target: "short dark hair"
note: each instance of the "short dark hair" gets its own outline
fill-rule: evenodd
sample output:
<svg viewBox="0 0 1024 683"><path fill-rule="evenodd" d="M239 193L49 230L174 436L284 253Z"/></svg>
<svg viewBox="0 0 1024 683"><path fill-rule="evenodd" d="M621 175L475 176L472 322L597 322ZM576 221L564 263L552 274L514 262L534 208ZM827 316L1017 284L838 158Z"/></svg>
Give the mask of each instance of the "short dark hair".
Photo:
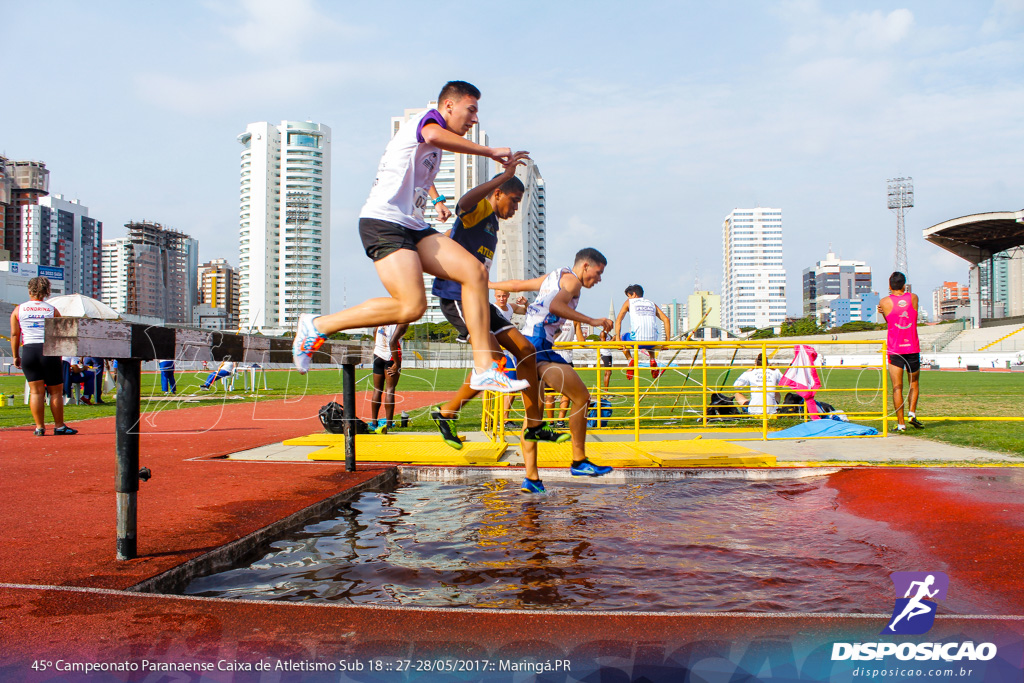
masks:
<svg viewBox="0 0 1024 683"><path fill-rule="evenodd" d="M462 81L449 81L443 87L439 94L437 102L439 106L443 104L446 99L457 101L466 96L470 96L477 99L481 97L480 90L468 82Z"/></svg>
<svg viewBox="0 0 1024 683"><path fill-rule="evenodd" d="M600 252L593 248L584 248L577 252L574 262L574 266L582 261L586 261L596 265L607 266L607 258Z"/></svg>
<svg viewBox="0 0 1024 683"><path fill-rule="evenodd" d="M896 271L891 274L889 280L889 286L892 291L904 289L906 282L906 277L902 272Z"/></svg>
<svg viewBox="0 0 1024 683"><path fill-rule="evenodd" d="M756 360L756 367L762 367L763 363L763 354L759 353Z"/></svg>
<svg viewBox="0 0 1024 683"><path fill-rule="evenodd" d="M27 285L28 292L30 297L45 297L51 294L51 284L48 278L44 276L38 276L30 279Z"/></svg>
<svg viewBox="0 0 1024 683"><path fill-rule="evenodd" d="M520 193L525 193L525 187L522 181L518 177L514 176L507 180L496 189L501 190L504 194ZM502 174L496 174L491 180L497 179Z"/></svg>
<svg viewBox="0 0 1024 683"><path fill-rule="evenodd" d="M630 294L634 294L638 297L644 297L644 291L642 287L638 284L628 286L625 290L625 293L628 297Z"/></svg>

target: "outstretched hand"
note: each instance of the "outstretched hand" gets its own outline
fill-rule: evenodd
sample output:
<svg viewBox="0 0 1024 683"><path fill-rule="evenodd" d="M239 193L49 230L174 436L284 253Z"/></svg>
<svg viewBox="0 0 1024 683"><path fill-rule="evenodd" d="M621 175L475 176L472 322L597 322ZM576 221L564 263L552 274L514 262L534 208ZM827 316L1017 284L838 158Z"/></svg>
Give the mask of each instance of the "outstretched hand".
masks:
<svg viewBox="0 0 1024 683"><path fill-rule="evenodd" d="M525 162L530 159L528 151L517 151L510 156L507 162L502 162L504 167L504 171L503 175L510 178L514 176L517 166L526 166Z"/></svg>
<svg viewBox="0 0 1024 683"><path fill-rule="evenodd" d="M612 330L614 326L613 321L607 318L602 318L598 319L594 318L595 319L591 319L590 324L595 327L602 327L606 333Z"/></svg>

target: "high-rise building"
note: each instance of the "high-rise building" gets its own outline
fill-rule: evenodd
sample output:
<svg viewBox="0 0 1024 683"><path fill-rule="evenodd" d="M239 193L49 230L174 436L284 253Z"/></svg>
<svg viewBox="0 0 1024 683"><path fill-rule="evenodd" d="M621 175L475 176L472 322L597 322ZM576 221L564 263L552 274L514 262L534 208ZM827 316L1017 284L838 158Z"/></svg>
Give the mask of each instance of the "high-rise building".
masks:
<svg viewBox="0 0 1024 683"><path fill-rule="evenodd" d="M670 302L659 306L670 321L668 333L668 337L670 340L675 338L682 334L686 331L687 309L686 304L680 304L674 299Z"/></svg>
<svg viewBox="0 0 1024 683"><path fill-rule="evenodd" d="M735 334L743 328L760 328L780 326L786 318L786 294L785 290L786 272L783 264L782 209L757 207L746 209L735 209L723 220L722 327Z"/></svg>
<svg viewBox="0 0 1024 683"><path fill-rule="evenodd" d="M102 241L102 266L104 271L102 301L121 313L159 319L167 323L192 325L198 290L198 241L183 233L165 228L159 223L144 221L127 223L128 237Z"/></svg>
<svg viewBox="0 0 1024 683"><path fill-rule="evenodd" d="M933 290L932 301L932 306L935 321L949 321L963 317L962 313L969 315L970 296L969 291L969 286L946 280L941 286Z"/></svg>
<svg viewBox="0 0 1024 683"><path fill-rule="evenodd" d="M21 205L21 236L20 240L21 260L27 263L64 268L65 293L78 293L97 299L101 294L101 271L102 223L88 215L88 207L82 205L79 200L68 200L60 194L39 197L37 203Z"/></svg>
<svg viewBox="0 0 1024 683"><path fill-rule="evenodd" d="M6 218L11 202L11 194L13 186L13 177L9 174L7 166L8 161L5 156L0 155L0 262L10 261L10 252L6 247Z"/></svg>
<svg viewBox="0 0 1024 683"><path fill-rule="evenodd" d="M532 279L547 273L546 246L546 194L545 183L536 164L532 160L517 169L516 175L524 184L524 195L516 214L509 220L499 220L498 241L492 265L491 280L498 281L513 279Z"/></svg>
<svg viewBox="0 0 1024 683"><path fill-rule="evenodd" d="M851 300L860 295L872 292L872 277L870 267L862 261L840 259L830 248L824 260L818 261L814 267L805 268L802 275L803 293L803 317L812 316L821 324L828 323L830 315L827 310L831 301L839 298Z"/></svg>
<svg viewBox="0 0 1024 683"><path fill-rule="evenodd" d="M21 244L22 234L22 207L36 205L40 198L49 195L49 172L43 162L29 161L4 161L6 180L2 183L9 186L9 200L4 208L4 244L0 246L10 253L10 261L24 261Z"/></svg>
<svg viewBox="0 0 1024 683"><path fill-rule="evenodd" d="M239 324L244 328L275 335L293 329L302 313L330 313L330 201L331 129L325 125L311 122L283 121L279 126L266 122L250 123L238 138L243 147L240 157L239 258Z"/></svg>
<svg viewBox="0 0 1024 683"><path fill-rule="evenodd" d="M197 325L201 327L211 327L215 325L215 329L238 329L239 287L237 271L224 259L215 259L199 266L198 275L199 288L197 303L197 310L202 310L202 318L217 322L204 325L203 320L196 320Z"/></svg>
<svg viewBox="0 0 1024 683"><path fill-rule="evenodd" d="M721 300L720 296L709 291L696 291L687 298L685 331L693 330L697 326L714 328L722 326Z"/></svg>
<svg viewBox="0 0 1024 683"><path fill-rule="evenodd" d="M454 215L446 224L438 221L435 207L428 204L424 217L430 226L444 233L453 225L457 201L468 190L490 179L491 160L480 156L443 151L439 168L434 184L439 194L446 196L446 205ZM442 323L447 322L440 309L440 300L431 294L434 276L424 273L424 284L427 296L427 310L419 322L424 323ZM392 137L396 134L403 123L429 109L437 108L437 101L431 101L426 107L406 109L403 115L391 118L390 132ZM463 136L473 142L486 146L490 143L486 133L480 127L476 124Z"/></svg>
<svg viewBox="0 0 1024 683"><path fill-rule="evenodd" d="M1015 298L1011 285L1010 265L1014 254L1021 250L1014 250L1014 252L1005 251L994 254L991 258L980 261L977 265L980 271L980 286L982 307L993 312L991 317L996 318L1005 317L1012 308L1012 299L1020 297L1020 292Z"/></svg>

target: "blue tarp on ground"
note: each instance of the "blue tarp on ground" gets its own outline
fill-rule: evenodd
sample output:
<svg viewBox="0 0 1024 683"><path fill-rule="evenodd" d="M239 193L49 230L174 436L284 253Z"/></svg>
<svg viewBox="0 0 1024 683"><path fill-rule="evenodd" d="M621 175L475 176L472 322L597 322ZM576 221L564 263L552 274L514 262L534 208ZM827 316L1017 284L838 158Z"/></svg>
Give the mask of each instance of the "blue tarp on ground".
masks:
<svg viewBox="0 0 1024 683"><path fill-rule="evenodd" d="M769 439L810 437L815 436L849 436L872 435L878 434L878 429L853 423L829 419L821 419L806 422L768 435Z"/></svg>

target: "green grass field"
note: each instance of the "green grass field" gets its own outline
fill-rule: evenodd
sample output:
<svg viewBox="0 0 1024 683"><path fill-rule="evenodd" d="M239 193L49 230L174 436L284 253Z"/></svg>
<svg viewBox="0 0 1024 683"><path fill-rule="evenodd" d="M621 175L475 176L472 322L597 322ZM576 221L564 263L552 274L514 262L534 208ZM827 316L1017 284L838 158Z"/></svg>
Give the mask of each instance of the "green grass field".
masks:
<svg viewBox="0 0 1024 683"><path fill-rule="evenodd" d="M922 376L918 414L923 418L981 416L1024 417L1024 376L1008 373L924 372ZM341 390L341 370L317 370L302 378L294 372L274 371L266 373L268 389L252 395L242 392L242 377L235 378L236 391L226 396L217 383L213 392L199 390L206 373L178 373L178 401L163 402L158 373L143 373L143 411L156 408L169 409L207 405L222 401L247 401L281 399L290 396L339 394ZM700 425L703 376L699 369L687 376L687 367L669 369L654 385L646 368L639 370L640 393L648 392L641 402L640 421L642 429L668 430ZM848 413L855 422L881 428L882 399L879 369L825 369L821 375L825 388L817 397ZM949 419L941 421L926 421L926 430L911 430L911 436L984 449L1024 455L1024 422L976 421ZM404 371L398 391L455 391L466 375L462 369L408 369ZM9 408L6 399L0 409L0 427L32 424L28 409L22 402L23 379L20 375L0 376L0 394L15 396L15 405ZM627 381L621 369L613 371L612 388L613 418L608 426L632 430L635 417L632 408L633 383ZM742 369L709 368L706 379L710 389L731 395L731 385ZM114 415L114 405L110 404L87 406L65 406L67 421ZM461 430L479 430L482 408L480 400L467 405L460 419ZM760 430L760 421L747 418L731 418L710 422L705 428L742 427ZM425 408L411 411L410 430L434 430ZM769 429L777 429L797 423L800 418L782 417L771 420ZM358 391L370 390L369 370L358 370ZM580 371L585 380L593 387L596 375L592 370ZM521 399L514 406L513 419L522 409ZM884 408L892 415L891 400L887 396Z"/></svg>

